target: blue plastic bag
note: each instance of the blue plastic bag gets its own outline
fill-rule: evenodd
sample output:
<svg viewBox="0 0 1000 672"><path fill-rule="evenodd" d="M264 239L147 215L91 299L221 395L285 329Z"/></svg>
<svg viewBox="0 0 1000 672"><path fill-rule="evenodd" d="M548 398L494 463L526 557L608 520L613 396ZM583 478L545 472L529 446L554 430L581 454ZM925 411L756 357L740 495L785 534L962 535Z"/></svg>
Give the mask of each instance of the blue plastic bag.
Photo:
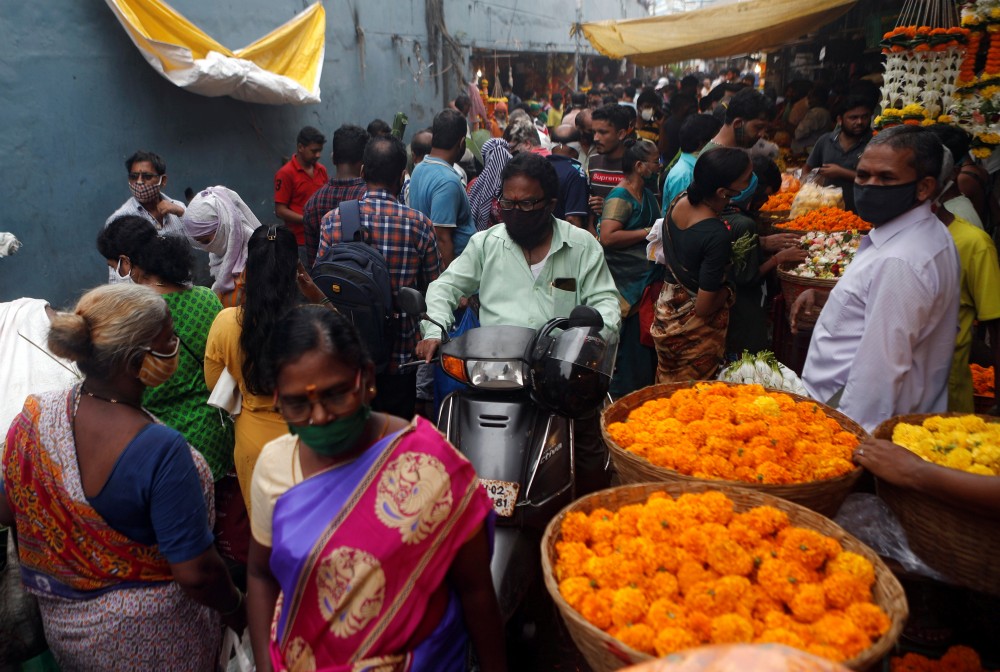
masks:
<svg viewBox="0 0 1000 672"><path fill-rule="evenodd" d="M438 417L441 404L446 396L453 392L468 387L464 384L459 382L445 373L438 363L434 366L434 400L435 404L434 415ZM453 339L469 330L480 327L480 322L474 310L470 307L465 307L464 312L449 331L449 337Z"/></svg>

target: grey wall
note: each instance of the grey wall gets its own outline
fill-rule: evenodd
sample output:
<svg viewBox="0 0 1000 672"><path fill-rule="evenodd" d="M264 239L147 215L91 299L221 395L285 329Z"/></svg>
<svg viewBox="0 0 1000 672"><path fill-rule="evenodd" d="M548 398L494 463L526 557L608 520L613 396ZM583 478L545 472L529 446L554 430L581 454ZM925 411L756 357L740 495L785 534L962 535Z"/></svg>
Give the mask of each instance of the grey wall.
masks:
<svg viewBox="0 0 1000 672"><path fill-rule="evenodd" d="M85 290L106 280L106 268L93 243L106 217L129 197L123 160L138 148L157 151L168 162L168 195L181 199L185 188L222 184L238 191L264 222L272 219L272 179L283 158L294 152L294 137L300 127L310 123L330 135L339 124L350 121L364 125L376 115L390 122L397 109L410 115L410 130L426 126L445 99L446 89L435 92L435 59L427 54L423 0L327 0L326 54L322 78L322 103L303 107L254 105L227 98L206 98L189 93L162 79L141 57L108 7L101 0L0 1L0 169L0 231L12 231L25 245L17 255L0 260L0 302L26 295L48 299L58 306L69 304ZM511 48L513 37L525 48L573 51L575 44L567 34L576 16L576 0L444 0L448 28L464 45ZM173 7L229 48L243 47L307 7L306 0L172 0ZM644 12L636 0L583 0L583 20L636 16ZM363 77L353 14L365 35Z"/></svg>

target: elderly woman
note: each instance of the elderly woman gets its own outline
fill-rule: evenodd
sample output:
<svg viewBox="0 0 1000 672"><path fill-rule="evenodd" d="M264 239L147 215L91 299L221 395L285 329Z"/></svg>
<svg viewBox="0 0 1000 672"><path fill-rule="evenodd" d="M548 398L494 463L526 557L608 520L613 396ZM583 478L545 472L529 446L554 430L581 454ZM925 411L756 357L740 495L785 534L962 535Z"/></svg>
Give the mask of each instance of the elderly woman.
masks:
<svg viewBox="0 0 1000 672"><path fill-rule="evenodd" d="M140 405L145 389L165 383L176 369L179 345L165 300L148 287L109 284L84 294L73 312L54 315L47 344L54 354L74 361L85 376L83 383L66 390L29 396L7 434L4 452L0 525L16 525L23 579L28 590L37 596L49 646L62 669L101 670L213 670L221 638L220 618L237 630L245 623L244 601L214 547L211 525L214 514L211 475L205 460L174 430L160 424Z"/></svg>
<svg viewBox="0 0 1000 672"><path fill-rule="evenodd" d="M245 299L243 272L247 258L247 245L250 235L260 226L260 222L236 192L222 186L214 186L201 191L189 204L182 220L187 233L197 247L209 253L210 272L214 280L212 287L226 308L242 305Z"/></svg>

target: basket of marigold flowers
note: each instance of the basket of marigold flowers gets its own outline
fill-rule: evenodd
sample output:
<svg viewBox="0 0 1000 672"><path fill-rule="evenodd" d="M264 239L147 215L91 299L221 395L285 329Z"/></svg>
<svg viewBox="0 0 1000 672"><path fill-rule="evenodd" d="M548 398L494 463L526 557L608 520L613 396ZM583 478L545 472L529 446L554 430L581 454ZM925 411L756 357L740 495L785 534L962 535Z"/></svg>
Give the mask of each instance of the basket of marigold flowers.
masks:
<svg viewBox="0 0 1000 672"><path fill-rule="evenodd" d="M944 654L937 658L933 658L914 652L908 652L904 654L892 656L889 661L889 672L990 672L984 665L978 653L968 646L956 645L949 647Z"/></svg>
<svg viewBox="0 0 1000 672"><path fill-rule="evenodd" d="M917 490L877 479L877 493L892 509L905 531L909 546L921 559L959 585L1000 597L1000 520L982 511L968 509ZM901 415L881 423L873 433L875 438L889 440L942 467L965 471L984 479L996 479L996 487L1000 489L1000 417L959 413Z"/></svg>
<svg viewBox="0 0 1000 672"><path fill-rule="evenodd" d="M746 643L780 643L859 670L868 669L892 648L909 613L900 583L875 553L827 518L791 502L741 488L720 487L705 483L646 484L616 487L589 495L564 508L548 525L542 543L543 577L576 645L596 672L606 671L707 644Z"/></svg>
<svg viewBox="0 0 1000 672"><path fill-rule="evenodd" d="M833 516L863 471L852 462L853 449L869 436L862 427L846 416L812 399L755 385L698 381L654 385L626 395L604 410L600 424L621 483L705 481L754 489L795 502L826 515Z"/></svg>

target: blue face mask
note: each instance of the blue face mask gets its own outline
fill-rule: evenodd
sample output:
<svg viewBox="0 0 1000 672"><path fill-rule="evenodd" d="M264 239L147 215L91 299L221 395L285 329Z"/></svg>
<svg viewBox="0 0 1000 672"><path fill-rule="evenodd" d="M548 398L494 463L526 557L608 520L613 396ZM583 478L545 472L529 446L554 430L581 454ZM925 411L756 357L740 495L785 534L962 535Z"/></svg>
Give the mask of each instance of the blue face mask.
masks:
<svg viewBox="0 0 1000 672"><path fill-rule="evenodd" d="M758 179L755 173L752 172L748 186L746 188L730 199L730 201L733 205L742 206L749 202L756 190L758 185Z"/></svg>

